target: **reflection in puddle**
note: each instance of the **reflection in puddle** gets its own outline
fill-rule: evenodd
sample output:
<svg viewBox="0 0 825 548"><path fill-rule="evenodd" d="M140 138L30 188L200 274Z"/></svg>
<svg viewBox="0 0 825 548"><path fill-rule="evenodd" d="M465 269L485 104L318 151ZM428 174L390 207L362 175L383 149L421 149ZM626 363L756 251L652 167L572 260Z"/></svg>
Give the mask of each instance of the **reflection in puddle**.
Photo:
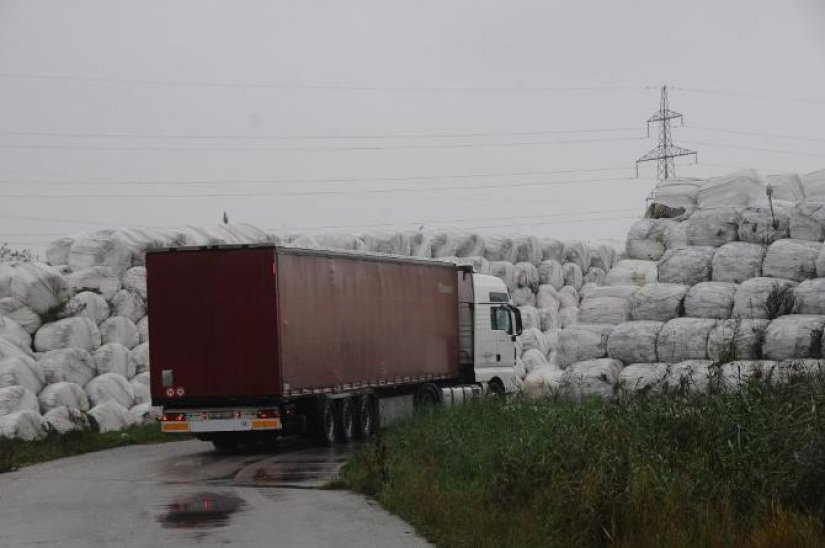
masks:
<svg viewBox="0 0 825 548"><path fill-rule="evenodd" d="M242 499L236 496L212 492L201 492L175 501L168 505L166 513L158 519L165 527L182 528L196 528L219 527L225 525L233 513L239 510L244 504Z"/></svg>

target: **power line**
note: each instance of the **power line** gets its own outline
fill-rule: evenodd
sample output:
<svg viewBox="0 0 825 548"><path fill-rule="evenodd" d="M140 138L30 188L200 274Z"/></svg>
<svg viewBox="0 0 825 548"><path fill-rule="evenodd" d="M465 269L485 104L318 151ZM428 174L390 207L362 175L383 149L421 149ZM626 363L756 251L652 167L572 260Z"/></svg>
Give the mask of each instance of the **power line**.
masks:
<svg viewBox="0 0 825 548"><path fill-rule="evenodd" d="M786 154L810 156L825 157L825 153L821 153L798 151L784 149L780 149L757 147L753 147L741 145L711 142L697 141L691 141L687 144L698 145L715 146L724 148L728 148L761 152L768 152Z"/></svg>
<svg viewBox="0 0 825 548"><path fill-rule="evenodd" d="M32 221L40 221L54 223L87 225L85 226L96 225L116 226L134 228L169 228L164 227L145 225L133 223L128 223L101 221L94 221L74 219L68 219L48 217L26 216L14 215L2 213L0 218L5 219Z"/></svg>
<svg viewBox="0 0 825 548"><path fill-rule="evenodd" d="M709 94L734 98L747 98L772 101L784 101L802 103L806 103L825 104L825 100L819 99L771 95L737 91L729 91L701 88L672 87L671 89L688 93L705 94Z"/></svg>
<svg viewBox="0 0 825 548"><path fill-rule="evenodd" d="M430 144L406 145L377 145L295 148L235 147L227 148L223 147L202 147L196 148L188 147L111 146L107 147L86 145L15 144L4 143L0 144L0 148L17 149L79 150L104 151L143 151L199 153L208 152L254 152L277 153L305 152L344 151L367 151L417 149L450 149L473 148L506 147L604 142L637 141L642 138L630 137L610 138L522 141L518 142Z"/></svg>
<svg viewBox="0 0 825 548"><path fill-rule="evenodd" d="M806 137L783 134L764 133L758 132L733 130L721 128L697 126L687 126L687 129L691 129L730 134L764 137L803 141L820 142L825 142L825 138L820 138Z"/></svg>
<svg viewBox="0 0 825 548"><path fill-rule="evenodd" d="M463 86L451 87L371 86L361 86L342 84L313 84L234 82L217 82L185 80L156 80L66 75L56 75L25 73L0 73L1 78L38 80L67 81L82 83L98 83L107 84L222 88L278 89L283 90L373 92L494 92L559 92L563 93L625 91L644 91L646 86L605 86L571 87L520 86L506 87L471 87Z"/></svg>

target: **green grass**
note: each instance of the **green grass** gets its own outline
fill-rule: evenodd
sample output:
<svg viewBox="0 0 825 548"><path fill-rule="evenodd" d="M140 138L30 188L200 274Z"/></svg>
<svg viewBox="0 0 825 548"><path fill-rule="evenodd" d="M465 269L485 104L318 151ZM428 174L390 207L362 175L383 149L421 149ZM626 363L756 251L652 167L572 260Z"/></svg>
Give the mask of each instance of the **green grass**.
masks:
<svg viewBox="0 0 825 548"><path fill-rule="evenodd" d="M156 443L186 439L186 436L161 433L159 424L151 424L146 426L129 428L121 431L101 433L93 431L78 431L60 435L52 432L45 440L32 442L0 438L0 473L29 465L85 453L129 445Z"/></svg>
<svg viewBox="0 0 825 548"><path fill-rule="evenodd" d="M415 525L419 532L440 546L825 546L825 384L818 380L798 379L785 386L754 383L740 393L701 395L675 394L616 402L517 401L505 403L490 400L420 415L389 429L350 460L337 486L358 490L378 499L383 506Z"/></svg>

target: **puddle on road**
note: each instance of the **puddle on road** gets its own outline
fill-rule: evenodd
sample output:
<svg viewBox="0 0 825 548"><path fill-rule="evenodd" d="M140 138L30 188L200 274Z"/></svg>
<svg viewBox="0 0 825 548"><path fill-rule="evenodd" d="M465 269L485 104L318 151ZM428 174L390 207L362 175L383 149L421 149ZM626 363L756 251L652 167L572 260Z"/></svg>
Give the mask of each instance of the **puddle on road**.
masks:
<svg viewBox="0 0 825 548"><path fill-rule="evenodd" d="M220 527L227 524L233 514L243 507L245 501L237 496L214 492L200 492L174 501L166 506L166 512L158 518L164 527L175 528L189 528L196 529Z"/></svg>

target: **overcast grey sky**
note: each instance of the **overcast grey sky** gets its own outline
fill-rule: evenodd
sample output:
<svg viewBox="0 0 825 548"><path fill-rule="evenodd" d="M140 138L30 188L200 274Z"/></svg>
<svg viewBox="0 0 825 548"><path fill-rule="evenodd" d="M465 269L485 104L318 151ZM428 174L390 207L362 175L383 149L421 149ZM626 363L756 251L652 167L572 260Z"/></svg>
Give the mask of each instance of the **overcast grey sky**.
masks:
<svg viewBox="0 0 825 548"><path fill-rule="evenodd" d="M679 144L699 151L700 166L679 167L680 176L707 176L729 172L736 166L805 172L825 167L825 0L560 1L386 0L365 1L193 0L91 1L0 0L0 235L4 240L37 246L58 235L119 224L170 226L216 224L225 209L232 220L269 228L358 230L357 225L387 225L386 229L458 226L489 232L529 232L566 238L622 238L652 186L656 166L650 165L634 180L633 161L656 144L644 135L644 121L658 106L660 84L672 85L671 107L685 114L686 127L673 130Z"/></svg>

